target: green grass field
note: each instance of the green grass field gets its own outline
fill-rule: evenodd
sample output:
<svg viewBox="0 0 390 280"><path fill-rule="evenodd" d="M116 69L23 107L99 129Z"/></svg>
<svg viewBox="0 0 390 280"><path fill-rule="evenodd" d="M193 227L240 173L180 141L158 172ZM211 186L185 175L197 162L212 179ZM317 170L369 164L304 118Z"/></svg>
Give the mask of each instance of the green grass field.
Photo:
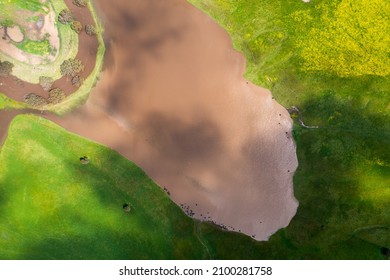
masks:
<svg viewBox="0 0 390 280"><path fill-rule="evenodd" d="M385 0L369 1L313 1L306 3L299 1L287 1L189 0L195 5L210 15L230 33L235 48L244 53L247 59L247 78L262 86L271 89L276 99L286 107L296 105L302 110L305 124L321 126L319 130L309 130L296 126L294 130L299 162L299 167L294 178L295 194L300 203L299 211L288 228L279 231L268 243L239 242L234 235L225 234L226 238L221 238L221 234L213 230L205 229L210 238L210 245L223 248L214 255L218 258L236 258L245 255L249 258L318 259L380 259L385 257L379 254L381 246L390 246L390 120L389 45L388 40L390 5ZM368 228L379 225L383 228L366 234L355 234L362 228ZM237 250L224 250L222 243L239 244ZM353 36L345 39L347 33ZM371 25L366 29L363 24ZM377 21L373 26L370 21Z"/></svg>
<svg viewBox="0 0 390 280"><path fill-rule="evenodd" d="M207 258L207 252L194 232L195 224L168 197L163 190L150 180L141 169L118 154L106 148L71 134L51 122L32 115L20 115L14 119L9 130L9 135L1 150L0 157L0 259L149 259L166 259ZM79 158L87 155L91 162L86 165L81 164ZM125 203L131 205L131 213L125 213L122 208Z"/></svg>

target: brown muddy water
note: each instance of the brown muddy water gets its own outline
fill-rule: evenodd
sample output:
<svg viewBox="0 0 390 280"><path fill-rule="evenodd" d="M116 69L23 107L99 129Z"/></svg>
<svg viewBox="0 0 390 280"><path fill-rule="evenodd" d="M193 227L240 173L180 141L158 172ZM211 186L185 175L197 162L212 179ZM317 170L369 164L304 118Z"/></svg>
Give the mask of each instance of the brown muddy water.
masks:
<svg viewBox="0 0 390 280"><path fill-rule="evenodd" d="M232 43L227 33L210 18L183 0L128 0L109 1L97 0L95 4L104 22L107 52L102 77L87 103L76 111L63 117L51 116L49 118L67 129L112 148L137 164L157 183L168 190L173 201L182 207L189 215L198 219L212 221L227 229L242 232L258 240L265 240L278 229L287 226L296 212L298 204L293 194L292 177L297 166L296 149L291 133L292 121L286 109L273 100L270 92L244 80L245 58L232 48Z"/></svg>

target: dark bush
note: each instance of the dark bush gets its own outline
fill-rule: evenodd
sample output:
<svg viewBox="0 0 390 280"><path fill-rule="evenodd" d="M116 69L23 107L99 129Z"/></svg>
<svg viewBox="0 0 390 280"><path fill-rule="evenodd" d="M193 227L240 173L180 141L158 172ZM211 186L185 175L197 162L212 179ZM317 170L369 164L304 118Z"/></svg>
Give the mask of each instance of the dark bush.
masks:
<svg viewBox="0 0 390 280"><path fill-rule="evenodd" d="M87 0L73 0L72 3L77 6L80 7L85 7L87 4Z"/></svg>
<svg viewBox="0 0 390 280"><path fill-rule="evenodd" d="M24 96L24 102L31 106L31 107L38 108L48 104L47 100L43 97L34 93L29 93Z"/></svg>
<svg viewBox="0 0 390 280"><path fill-rule="evenodd" d="M51 77L42 76L40 77L39 78L39 83L41 86L45 91L49 91L50 90L52 86L54 81L53 80Z"/></svg>
<svg viewBox="0 0 390 280"><path fill-rule="evenodd" d="M65 99L66 96L63 90L59 88L53 88L55 89L51 89L49 92L48 102L52 104L57 104L61 102Z"/></svg>
<svg viewBox="0 0 390 280"><path fill-rule="evenodd" d="M67 24L71 23L74 19L72 14L69 10L65 9L61 11L58 17L58 21L63 24Z"/></svg>
<svg viewBox="0 0 390 280"><path fill-rule="evenodd" d="M12 70L14 66L13 64L7 61L2 62L1 60L0 63L0 77L7 77L11 75L12 71Z"/></svg>
<svg viewBox="0 0 390 280"><path fill-rule="evenodd" d="M97 33L96 28L92 25L85 25L85 31L87 35L92 36L96 35Z"/></svg>
<svg viewBox="0 0 390 280"><path fill-rule="evenodd" d="M70 76L73 77L84 70L84 66L80 60L76 58L74 59L70 59L66 60L62 63L60 67L61 69L61 74L66 76Z"/></svg>
<svg viewBox="0 0 390 280"><path fill-rule="evenodd" d="M84 82L84 78L78 75L74 75L76 76L72 77L71 81L72 85L77 86L75 87L80 87L83 83Z"/></svg>
<svg viewBox="0 0 390 280"><path fill-rule="evenodd" d="M78 21L73 21L71 24L71 29L75 31L78 35L81 32L82 28L82 24Z"/></svg>

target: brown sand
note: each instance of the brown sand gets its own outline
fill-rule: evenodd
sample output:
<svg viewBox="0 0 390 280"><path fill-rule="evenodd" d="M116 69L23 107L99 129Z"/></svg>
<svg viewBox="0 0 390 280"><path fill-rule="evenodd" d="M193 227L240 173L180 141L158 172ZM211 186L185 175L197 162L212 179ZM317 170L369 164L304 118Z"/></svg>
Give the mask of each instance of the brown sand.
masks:
<svg viewBox="0 0 390 280"><path fill-rule="evenodd" d="M62 118L52 116L51 119L72 131L113 148L140 166L159 184L170 192L173 201L182 206L187 213L199 219L210 220L228 229L242 232L260 240L266 240L272 233L287 225L295 214L298 204L293 194L292 177L297 165L295 145L291 135L292 121L287 111L275 101L267 90L257 87L244 79L245 61L242 55L234 51L228 34L206 15L196 9L183 0L166 0L162 1L144 0L125 0L109 1L97 0L96 4L102 15L106 30L107 53L105 67L102 78L87 104L76 112Z"/></svg>

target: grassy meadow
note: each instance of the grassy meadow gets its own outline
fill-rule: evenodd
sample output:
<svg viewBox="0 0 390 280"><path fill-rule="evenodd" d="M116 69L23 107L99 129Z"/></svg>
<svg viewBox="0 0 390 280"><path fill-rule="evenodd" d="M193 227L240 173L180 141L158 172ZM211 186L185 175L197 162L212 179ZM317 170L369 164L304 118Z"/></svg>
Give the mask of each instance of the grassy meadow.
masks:
<svg viewBox="0 0 390 280"><path fill-rule="evenodd" d="M183 213L179 207L172 203L164 191L148 178L141 169L118 154L104 147L67 132L51 122L36 116L28 115L19 115L12 122L7 139L1 150L0 159L0 259L175 259L208 258L207 249L201 244L195 230L195 223ZM89 164L84 165L79 160L86 155L90 160ZM130 205L131 210L128 214L122 209L124 204Z"/></svg>
<svg viewBox="0 0 390 280"><path fill-rule="evenodd" d="M380 247L390 247L390 101L389 24L390 4L384 0L367 1L361 0L312 1L308 4L301 1L233 0L189 0L195 5L207 13L229 32L235 48L247 57L246 77L259 85L271 89L276 100L286 107L294 105L302 109L304 122L309 125L319 125L319 129L310 130L296 126L294 132L297 148L299 167L294 178L294 190L300 205L298 212L289 226L271 237L269 242L254 242L243 237L240 243L235 234L222 234L204 224L202 234L215 249L213 258L239 258L243 256L249 258L304 259L382 259L386 257L380 254ZM224 245L231 244L235 249Z"/></svg>

